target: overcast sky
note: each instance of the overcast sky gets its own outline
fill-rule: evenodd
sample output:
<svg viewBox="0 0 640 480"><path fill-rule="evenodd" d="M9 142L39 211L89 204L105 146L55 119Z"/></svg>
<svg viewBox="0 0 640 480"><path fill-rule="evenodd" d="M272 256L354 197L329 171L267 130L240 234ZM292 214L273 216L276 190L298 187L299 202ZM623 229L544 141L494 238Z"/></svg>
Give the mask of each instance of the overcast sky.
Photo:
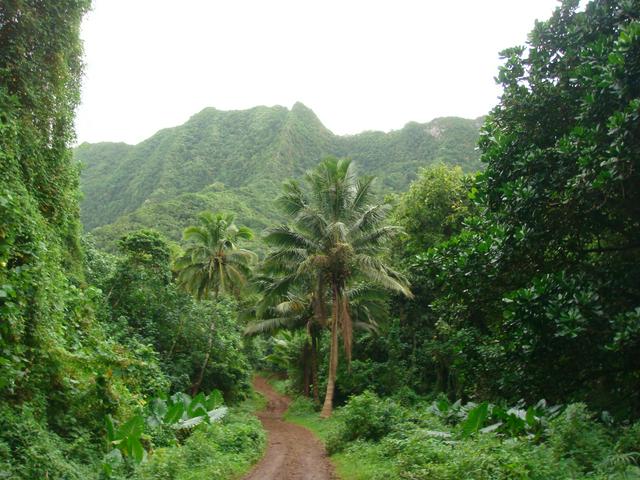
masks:
<svg viewBox="0 0 640 480"><path fill-rule="evenodd" d="M86 16L82 29L86 65L81 104L76 121L78 142L119 141L137 144L160 129L181 124L198 111L210 106L223 110L244 109L259 105L283 105L290 108L297 100L313 109L323 123L336 134L349 134L367 130L397 130L409 121L425 122L440 116L476 117L487 113L496 102L500 92L493 79L500 63L498 51L525 42L536 19L547 19L557 4L557 0L338 0L250 0L94 0L93 11Z"/></svg>

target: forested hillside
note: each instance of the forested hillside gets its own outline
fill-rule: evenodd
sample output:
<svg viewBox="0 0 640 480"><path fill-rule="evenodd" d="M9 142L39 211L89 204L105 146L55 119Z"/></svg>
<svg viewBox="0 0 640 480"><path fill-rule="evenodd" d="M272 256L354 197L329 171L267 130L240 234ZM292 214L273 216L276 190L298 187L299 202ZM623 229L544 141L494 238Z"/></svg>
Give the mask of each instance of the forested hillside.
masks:
<svg viewBox="0 0 640 480"><path fill-rule="evenodd" d="M369 132L351 136L336 136L326 129L310 109L297 102L290 111L283 107L258 107L244 111L220 111L209 107L195 115L183 125L161 131L149 139L135 146L111 143L83 144L75 149L75 156L82 163L81 186L83 193L81 216L86 230L93 230L98 244L113 249L119 236L137 228L154 227L178 241L181 230L196 218L198 212L207 209L234 211L240 220L254 229L263 229L270 223L281 219L272 202L283 178L300 176L325 155L346 156L356 161L361 172L380 176L382 191L398 191L406 187L421 167L436 163L462 166L467 171L477 171L480 167L476 145L481 121L456 118L440 118L426 124L409 123L403 129L389 133Z"/></svg>

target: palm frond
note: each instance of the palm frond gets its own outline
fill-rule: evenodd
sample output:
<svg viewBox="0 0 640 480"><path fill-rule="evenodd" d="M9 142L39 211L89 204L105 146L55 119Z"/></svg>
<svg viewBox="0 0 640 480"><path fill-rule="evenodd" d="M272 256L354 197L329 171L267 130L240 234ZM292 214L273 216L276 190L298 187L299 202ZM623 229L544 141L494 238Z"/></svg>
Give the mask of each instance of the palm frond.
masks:
<svg viewBox="0 0 640 480"><path fill-rule="evenodd" d="M183 240L190 242L198 243L206 245L209 241L209 236L207 230L201 227L197 226L191 226L186 228L183 232Z"/></svg>
<svg viewBox="0 0 640 480"><path fill-rule="evenodd" d="M379 259L368 255L360 254L355 256L354 261L354 265L357 269L359 274L368 280L383 287L399 292L409 298L414 298L409 288L409 283L404 276L388 267Z"/></svg>
<svg viewBox="0 0 640 480"><path fill-rule="evenodd" d="M379 227L374 230L370 231L363 235L356 236L352 241L354 248L378 248L384 245L384 243L400 234L403 230L401 227L388 225L388 226Z"/></svg>
<svg viewBox="0 0 640 480"><path fill-rule="evenodd" d="M388 214L390 207L384 203L367 207L351 226L350 231L353 236L359 232L367 232L379 226Z"/></svg>
<svg viewBox="0 0 640 480"><path fill-rule="evenodd" d="M293 217L297 215L300 210L306 208L307 204L306 198L298 182L291 180L283 184L283 192L281 196L276 199L276 203L285 214Z"/></svg>
<svg viewBox="0 0 640 480"><path fill-rule="evenodd" d="M266 319L254 322L245 327L244 334L248 336L251 336L263 333L273 333L281 329L290 327L297 320L293 317L276 317L274 318Z"/></svg>
<svg viewBox="0 0 640 480"><path fill-rule="evenodd" d="M371 198L371 194L372 186L375 180L375 176L369 176L358 179L356 182L355 187L356 192L352 204L352 208L356 211L360 211L368 202Z"/></svg>
<svg viewBox="0 0 640 480"><path fill-rule="evenodd" d="M277 247L310 249L313 250L317 248L317 246L313 240L285 225L281 225L267 230L264 239L266 243Z"/></svg>
<svg viewBox="0 0 640 480"><path fill-rule="evenodd" d="M379 331L377 324L359 321L354 321L353 324L353 328L356 329L367 331L371 333L376 333L376 335Z"/></svg>

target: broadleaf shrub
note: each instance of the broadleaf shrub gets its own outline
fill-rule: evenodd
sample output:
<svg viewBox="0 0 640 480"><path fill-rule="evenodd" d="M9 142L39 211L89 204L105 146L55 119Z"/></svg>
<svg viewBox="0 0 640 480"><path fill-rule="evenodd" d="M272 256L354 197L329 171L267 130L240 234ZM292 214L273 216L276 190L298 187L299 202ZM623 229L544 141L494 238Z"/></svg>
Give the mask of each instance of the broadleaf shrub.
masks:
<svg viewBox="0 0 640 480"><path fill-rule="evenodd" d="M404 409L391 399L382 399L372 392L367 391L359 395L352 396L344 407L336 414L338 421L336 429L329 438L327 448L333 452L340 450L345 443L359 439L377 441L391 432L395 424L402 420Z"/></svg>

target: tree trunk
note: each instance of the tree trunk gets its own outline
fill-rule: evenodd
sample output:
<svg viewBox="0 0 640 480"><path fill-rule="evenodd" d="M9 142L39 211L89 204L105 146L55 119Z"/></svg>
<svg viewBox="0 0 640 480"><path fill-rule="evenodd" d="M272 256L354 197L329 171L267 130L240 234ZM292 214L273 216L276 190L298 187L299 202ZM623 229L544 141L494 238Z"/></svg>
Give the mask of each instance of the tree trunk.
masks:
<svg viewBox="0 0 640 480"><path fill-rule="evenodd" d="M177 331L168 354L167 359L171 359L172 358L176 348L179 337L181 335L185 319L185 316L182 316L180 322L178 326L178 331Z"/></svg>
<svg viewBox="0 0 640 480"><path fill-rule="evenodd" d="M312 381L313 395L313 399L316 404L319 404L319 397L318 374L318 340L312 335L311 346L311 371Z"/></svg>
<svg viewBox="0 0 640 480"><path fill-rule="evenodd" d="M306 398L310 396L311 367L311 363L310 358L311 354L309 342L304 344L303 355L303 394Z"/></svg>
<svg viewBox="0 0 640 480"><path fill-rule="evenodd" d="M212 318L209 330L208 338L207 349L203 363L199 374L196 381L192 384L191 395L194 396L198 393L199 390L204 377L205 371L208 365L213 344L213 336L215 329L215 322Z"/></svg>
<svg viewBox="0 0 640 480"><path fill-rule="evenodd" d="M337 289L334 285L333 292L332 319L331 328L331 339L329 363L329 368L326 393L321 415L322 418L327 418L332 415L333 405L333 398L334 394L337 370L338 360L338 300Z"/></svg>

